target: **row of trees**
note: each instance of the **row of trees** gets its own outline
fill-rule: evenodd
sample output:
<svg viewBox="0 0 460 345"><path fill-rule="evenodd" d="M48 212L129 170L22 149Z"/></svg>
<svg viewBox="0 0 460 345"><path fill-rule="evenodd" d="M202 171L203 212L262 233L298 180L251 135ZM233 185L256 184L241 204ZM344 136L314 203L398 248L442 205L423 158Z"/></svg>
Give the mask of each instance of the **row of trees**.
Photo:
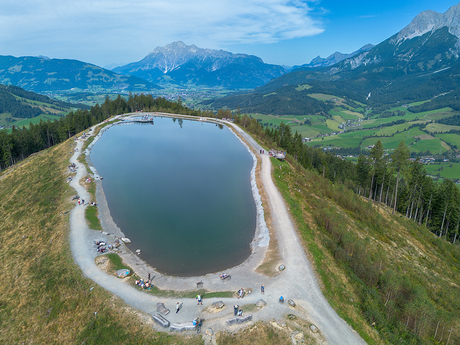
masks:
<svg viewBox="0 0 460 345"><path fill-rule="evenodd" d="M29 128L13 128L12 132L0 131L0 171L34 153L64 141L76 134L114 115L143 110L168 112L198 116L205 116L221 118L234 118L235 122L281 148L291 155L305 168L315 170L333 182L342 182L359 194L371 200L383 203L393 208L393 212L398 211L420 224L424 224L439 236L455 243L458 237L460 219L460 193L454 183L447 178L441 183L436 183L426 175L423 165L416 161L409 161L410 153L403 141L391 156L385 155L382 144L379 140L371 151L369 156L360 155L356 164L343 159L321 149L309 147L303 144L300 134L291 132L291 127L283 123L277 128L265 128L256 120L245 115L241 117L233 114L228 110L219 110L216 114L189 109L178 102L169 101L164 98L154 98L150 95L130 95L127 100L120 96L114 100L107 98L102 105L95 105L89 110L80 110L69 113L66 117L54 122L42 121L38 124L31 124Z"/></svg>
<svg viewBox="0 0 460 345"><path fill-rule="evenodd" d="M403 140L391 156L385 154L381 141L377 142L372 149L369 156L360 155L357 164L351 162L324 150L303 145L300 134L291 132L291 127L283 123L277 128L263 128L259 122L244 115L238 122L249 130L268 140L284 150L306 169L315 170L319 173L333 182L340 182L353 189L356 193L376 202L382 203L403 214L408 218L425 225L440 237L454 243L458 240L460 220L460 191L451 179L444 179L441 183L437 183L428 177L423 166L418 160L410 160L410 152Z"/></svg>
<svg viewBox="0 0 460 345"><path fill-rule="evenodd" d="M359 156L358 162L356 166L357 172L355 182L357 193L366 196L370 200L377 201L393 207L393 214L397 210L408 218L413 220L419 224L424 224L439 236L454 243L457 241L460 221L460 191L451 179L445 179L440 183L436 183L427 175L423 165L417 160L409 161L410 153L403 140L391 156L385 156L382 143L378 141L371 150L369 157Z"/></svg>
<svg viewBox="0 0 460 345"><path fill-rule="evenodd" d="M164 98L153 98L152 95L134 95L130 94L127 100L119 96L114 101L107 98L102 105L97 104L88 110L78 110L70 113L66 116L55 122L43 121L37 124L32 124L28 127L17 128L13 127L11 133L4 131L0 131L0 171L26 158L32 154L62 142L82 131L114 115L143 110L167 112L194 115L212 115L207 113L203 114L199 111L191 110L185 107L178 102L169 101Z"/></svg>

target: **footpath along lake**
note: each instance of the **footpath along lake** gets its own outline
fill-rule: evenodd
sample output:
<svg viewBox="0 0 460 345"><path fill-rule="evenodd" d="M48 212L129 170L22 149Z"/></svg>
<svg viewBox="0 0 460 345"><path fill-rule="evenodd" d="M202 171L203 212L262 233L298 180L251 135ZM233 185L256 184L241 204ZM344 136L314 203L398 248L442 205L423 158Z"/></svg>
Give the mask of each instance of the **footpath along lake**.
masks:
<svg viewBox="0 0 460 345"><path fill-rule="evenodd" d="M141 249L141 258L162 273L178 276L194 276L218 271L235 266L245 261L250 256L250 243L254 236L256 224L256 208L251 189L250 173L253 165L253 159L248 151L233 133L225 127L210 123L155 117L153 125L116 125L108 129L92 148L90 157L93 165L104 178L102 184L112 218L128 238L132 239L131 250Z"/></svg>

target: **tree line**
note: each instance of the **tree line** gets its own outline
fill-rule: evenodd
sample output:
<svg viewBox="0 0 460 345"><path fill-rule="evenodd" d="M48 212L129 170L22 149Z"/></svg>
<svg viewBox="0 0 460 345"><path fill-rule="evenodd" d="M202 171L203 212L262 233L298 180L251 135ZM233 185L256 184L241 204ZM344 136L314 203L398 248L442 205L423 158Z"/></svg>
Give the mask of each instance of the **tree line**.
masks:
<svg viewBox="0 0 460 345"><path fill-rule="evenodd" d="M363 196L370 200L384 204L399 212L420 225L426 225L433 233L449 242L455 243L458 239L460 220L460 191L451 179L444 179L441 183L437 183L427 175L423 165L416 159L410 159L410 152L403 140L392 155L386 155L380 140L373 146L368 157L360 153L356 164L323 149L309 147L303 144L300 134L291 132L291 127L283 123L277 128L263 128L259 122L244 115L235 121L251 132L255 133L272 145L281 148L293 157L295 161L306 169L315 170L324 177L335 183L342 183L359 195Z"/></svg>
<svg viewBox="0 0 460 345"><path fill-rule="evenodd" d="M203 112L189 109L178 102L169 101L161 97L155 98L151 95L134 95L130 94L127 100L119 96L114 101L107 98L102 105L97 104L90 109L78 110L74 112L70 112L67 116L53 122L41 120L39 124L30 124L28 128L24 126L21 128L13 127L11 133L4 131L0 131L0 171L26 158L32 154L62 142L82 131L115 115L143 110L148 111L157 111L193 115L197 116L202 115L208 116L213 114Z"/></svg>

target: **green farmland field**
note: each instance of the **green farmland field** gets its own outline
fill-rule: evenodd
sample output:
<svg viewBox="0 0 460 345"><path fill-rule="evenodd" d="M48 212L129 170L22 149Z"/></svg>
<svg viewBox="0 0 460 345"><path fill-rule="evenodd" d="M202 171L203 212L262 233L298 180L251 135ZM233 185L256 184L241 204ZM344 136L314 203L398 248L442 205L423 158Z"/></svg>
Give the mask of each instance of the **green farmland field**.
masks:
<svg viewBox="0 0 460 345"><path fill-rule="evenodd" d="M19 127L26 126L26 127L30 125L32 122L32 124L36 124L40 122L41 120L46 121L52 121L59 120L61 117L62 116L41 114L41 115L38 116L30 119L24 119L16 123L15 126Z"/></svg>
<svg viewBox="0 0 460 345"><path fill-rule="evenodd" d="M376 135L377 130L361 130L357 131L350 131L340 134L340 137L344 138L348 138L357 137L361 138L365 136L371 136Z"/></svg>
<svg viewBox="0 0 460 345"><path fill-rule="evenodd" d="M333 95L324 94L320 93L311 93L313 94L308 94L308 96L318 100L324 101L329 100L334 98L342 100L341 98Z"/></svg>
<svg viewBox="0 0 460 345"><path fill-rule="evenodd" d="M446 142L448 144L452 146L454 145L458 147L460 147L460 135L458 134L451 133L448 133L444 134L436 134L435 136Z"/></svg>
<svg viewBox="0 0 460 345"><path fill-rule="evenodd" d="M374 145L380 139L385 149L396 149L400 142L404 140L406 145L408 146L417 140L414 137L422 135L426 135L426 133L422 131L418 128L413 128L404 132L398 133L391 137L370 138L363 141L361 148L368 147L366 146Z"/></svg>
<svg viewBox="0 0 460 345"><path fill-rule="evenodd" d="M437 123L432 123L434 124L429 124L426 126L426 130L429 132L447 132L451 130L460 130L460 126L456 126L448 125Z"/></svg>
<svg viewBox="0 0 460 345"><path fill-rule="evenodd" d="M431 154L439 154L443 153L449 149L447 148L446 148L444 143L439 139L429 139L425 140L421 140L415 143L409 147L410 151L413 152L421 152L430 151Z"/></svg>
<svg viewBox="0 0 460 345"><path fill-rule="evenodd" d="M445 178L453 179L455 180L460 179L460 163L444 162L440 163L434 163L427 165L424 166L427 173L431 175L436 176L439 174L439 176Z"/></svg>
<svg viewBox="0 0 460 345"><path fill-rule="evenodd" d="M399 131L400 132L404 131L409 127L412 125L417 124L423 124L427 122L426 120L420 120L418 121L408 122L406 123L395 125L389 127L385 127L381 129L377 132L376 133L377 136L381 136L392 135Z"/></svg>

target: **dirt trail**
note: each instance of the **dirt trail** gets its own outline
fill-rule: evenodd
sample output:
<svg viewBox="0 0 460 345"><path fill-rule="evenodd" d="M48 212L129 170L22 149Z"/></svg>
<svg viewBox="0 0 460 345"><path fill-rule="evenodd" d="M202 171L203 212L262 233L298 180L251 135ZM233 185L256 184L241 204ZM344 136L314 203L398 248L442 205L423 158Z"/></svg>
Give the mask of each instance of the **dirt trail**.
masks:
<svg viewBox="0 0 460 345"><path fill-rule="evenodd" d="M86 223L84 211L87 206L76 206L70 213L70 242L73 255L84 275L121 298L131 306L148 313L156 313L156 304L161 301L172 311L166 318L172 323L190 321L196 317L206 318L204 328L210 327L215 331L227 329L236 329L241 326L227 326L225 320L233 316L233 305L255 304L261 298L267 302L265 308L252 312L254 321L281 319L287 314L294 314L309 321L317 326L329 344L366 344L363 340L344 322L330 306L322 294L313 271L296 232L283 199L273 182L271 175L272 166L268 154L258 155L258 159L261 164L261 179L266 192L270 209L273 227L278 241L281 258L286 269L276 276L270 278L254 272L254 270L263 258L265 250L259 249L243 264L227 271L233 276L229 282L221 282L217 274L210 274L200 277L182 278L159 275L152 282L163 289L180 290L193 290L196 286L196 282L202 280L205 288L210 291L236 291L241 287L252 288L254 292L242 299L226 298L203 299L203 306L197 306L195 299L180 299L184 306L178 314L174 313L175 305L178 300L158 297L144 293L127 284L122 280L107 274L99 269L94 261L97 254L93 240L110 238L97 231L90 230ZM89 201L89 195L77 181L87 174L85 166L77 161L83 142L77 141L77 150L69 161L77 165L77 175L70 184L85 201ZM132 255L123 257L139 275L145 277L151 269ZM262 148L247 134L234 125L229 124L257 153ZM227 306L219 312L209 312L207 306L221 299ZM297 305L294 309L287 303L282 304L278 302L279 296L295 300ZM265 287L265 294L261 295L260 288L263 283Z"/></svg>

